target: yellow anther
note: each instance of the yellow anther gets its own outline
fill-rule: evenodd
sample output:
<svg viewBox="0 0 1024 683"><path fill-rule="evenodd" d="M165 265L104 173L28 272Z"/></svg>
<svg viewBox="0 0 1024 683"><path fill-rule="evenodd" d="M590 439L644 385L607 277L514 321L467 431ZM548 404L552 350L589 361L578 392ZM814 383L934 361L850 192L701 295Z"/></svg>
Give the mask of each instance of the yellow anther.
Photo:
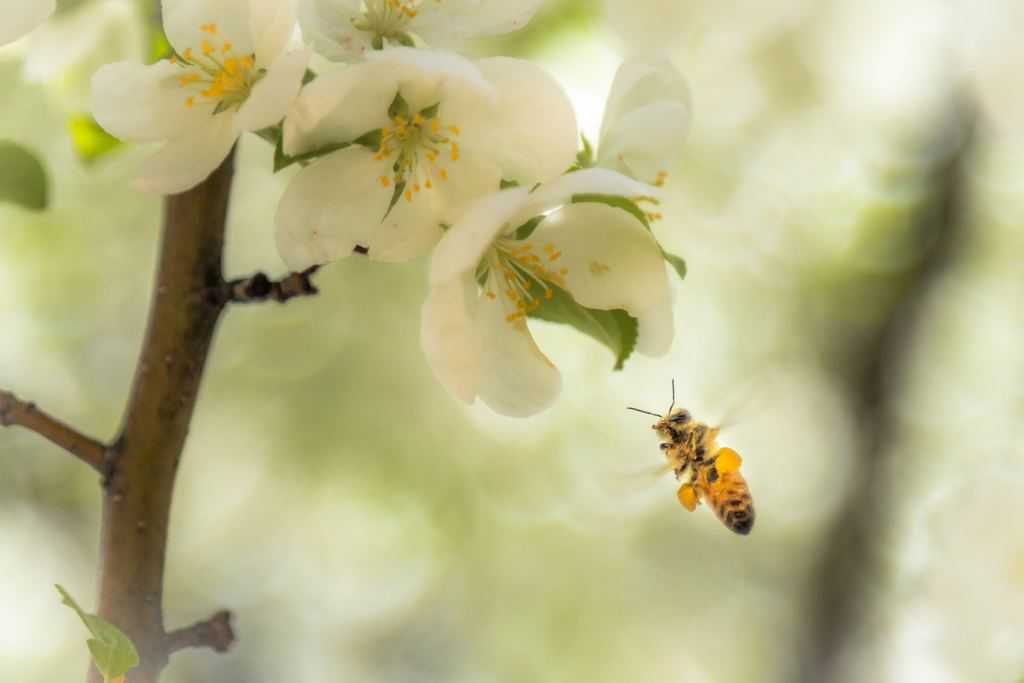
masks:
<svg viewBox="0 0 1024 683"><path fill-rule="evenodd" d="M204 55L210 55L214 50L209 41L204 39L202 42L201 48Z"/></svg>
<svg viewBox="0 0 1024 683"><path fill-rule="evenodd" d="M554 246L552 243L548 243L543 246L543 250L546 252L550 253L554 251Z"/></svg>
<svg viewBox="0 0 1024 683"><path fill-rule="evenodd" d="M378 179L382 187L389 187L391 183L390 178L386 176L382 175Z"/></svg>
<svg viewBox="0 0 1024 683"><path fill-rule="evenodd" d="M447 169L442 168L440 169L439 170L439 177L443 180L448 180L448 174L446 170Z"/></svg>
<svg viewBox="0 0 1024 683"><path fill-rule="evenodd" d="M435 162L437 158L437 157L436 153L432 152L427 152L426 156L430 162Z"/></svg>
<svg viewBox="0 0 1024 683"><path fill-rule="evenodd" d="M569 271L567 268L562 268L558 271L558 275L563 276L567 275Z"/></svg>
<svg viewBox="0 0 1024 683"><path fill-rule="evenodd" d="M228 41L227 41L222 45L221 50L221 54L226 54L232 50L232 43Z"/></svg>
<svg viewBox="0 0 1024 683"><path fill-rule="evenodd" d="M494 292L490 291L486 291L485 294L489 299L494 300L496 299L496 296Z"/></svg>
<svg viewBox="0 0 1024 683"><path fill-rule="evenodd" d="M413 186L413 192L420 192L421 189L419 184L418 183L414 183Z"/></svg>
<svg viewBox="0 0 1024 683"><path fill-rule="evenodd" d="M435 118L431 120L431 130L434 134L435 133L439 132L440 125L439 121Z"/></svg>
<svg viewBox="0 0 1024 683"><path fill-rule="evenodd" d="M448 125L448 130L457 136L460 134L460 130L459 126L455 125Z"/></svg>
<svg viewBox="0 0 1024 683"><path fill-rule="evenodd" d="M183 58L188 61L192 61L193 57L193 53L191 48L186 48L182 54Z"/></svg>
<svg viewBox="0 0 1024 683"><path fill-rule="evenodd" d="M561 250L556 252L552 253L548 256L550 261L554 261L558 259L562 254Z"/></svg>
<svg viewBox="0 0 1024 683"><path fill-rule="evenodd" d="M553 290L549 288L545 289L544 295L547 300L551 300L553 297Z"/></svg>
<svg viewBox="0 0 1024 683"><path fill-rule="evenodd" d="M459 158L459 148L457 144L453 142L451 145L451 160L456 162Z"/></svg>
<svg viewBox="0 0 1024 683"><path fill-rule="evenodd" d="M217 27L215 23L208 23L201 25L200 30L209 34L215 34L217 31Z"/></svg>
<svg viewBox="0 0 1024 683"><path fill-rule="evenodd" d="M412 192L408 190L406 190L404 194L405 199L410 202L412 201Z"/></svg>
<svg viewBox="0 0 1024 683"><path fill-rule="evenodd" d="M432 182L430 178L425 179L425 188L429 190L433 188L433 186Z"/></svg>
<svg viewBox="0 0 1024 683"><path fill-rule="evenodd" d="M186 98L185 102L185 106L190 108L194 106L194 96L190 96Z"/></svg>
<svg viewBox="0 0 1024 683"><path fill-rule="evenodd" d="M416 113L413 117L412 121L413 125L417 125L418 126L424 124L425 120L420 113Z"/></svg>

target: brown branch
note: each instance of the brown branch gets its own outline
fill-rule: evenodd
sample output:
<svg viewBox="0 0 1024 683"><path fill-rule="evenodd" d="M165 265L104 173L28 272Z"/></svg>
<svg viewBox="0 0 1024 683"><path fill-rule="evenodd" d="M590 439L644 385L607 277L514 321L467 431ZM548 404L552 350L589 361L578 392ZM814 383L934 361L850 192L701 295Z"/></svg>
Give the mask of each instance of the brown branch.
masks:
<svg viewBox="0 0 1024 683"><path fill-rule="evenodd" d="M162 609L164 565L168 539L168 522L175 478L216 326L225 303L208 292L223 290L222 257L226 217L233 174L233 152L209 178L190 191L166 198L158 267L147 329L120 435L111 447L105 489L101 535L98 613L126 632L140 652L140 665L128 674L127 683L156 683L169 658ZM93 667L89 680L98 683L102 679Z"/></svg>
<svg viewBox="0 0 1024 683"><path fill-rule="evenodd" d="M272 280L261 271L249 277L226 282L223 289L224 300L231 303L255 303L269 301L284 303L293 298L317 295L319 291L312 282L312 276L319 270L320 266L314 266L299 273L294 273L278 281Z"/></svg>
<svg viewBox="0 0 1024 683"><path fill-rule="evenodd" d="M220 653L226 652L236 640L231 624L232 615L228 610L221 610L208 619L184 628L169 632L166 639L166 648L169 654L190 648L208 648Z"/></svg>
<svg viewBox="0 0 1024 683"><path fill-rule="evenodd" d="M34 432L47 439L76 457L96 470L102 473L108 447L100 442L79 432L75 429L40 410L34 403L20 401L14 394L0 390L0 426L19 426Z"/></svg>

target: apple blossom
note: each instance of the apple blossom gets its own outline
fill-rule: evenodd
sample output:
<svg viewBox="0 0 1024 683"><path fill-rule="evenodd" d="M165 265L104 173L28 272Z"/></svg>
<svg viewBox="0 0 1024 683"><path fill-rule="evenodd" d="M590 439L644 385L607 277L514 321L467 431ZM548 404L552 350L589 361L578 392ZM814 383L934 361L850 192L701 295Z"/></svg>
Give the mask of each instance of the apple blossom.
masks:
<svg viewBox="0 0 1024 683"><path fill-rule="evenodd" d="M526 61L495 57L474 63L450 53L408 48L393 48L374 53L369 61L323 75L305 87L284 120L283 154L302 157L328 152L298 173L287 189L277 212L278 249L290 269L298 270L348 256L356 246L367 247L371 259L401 262L427 251L441 237L442 225L456 220L458 210L476 198L497 191L503 180L530 186L556 177L572 165L576 152L577 127L572 107L561 88L542 69Z"/></svg>
<svg viewBox="0 0 1024 683"><path fill-rule="evenodd" d="M672 314L664 256L648 227L634 213L590 198L619 196L643 201L654 188L602 168L572 172L532 192L525 188L508 189L476 201L445 234L434 251L430 276L430 292L422 310L421 341L434 375L451 393L470 404L478 397L499 414L524 417L543 410L557 397L562 383L558 369L536 345L527 323L529 317L546 317L545 310L556 303L597 311L620 311L638 320L637 350L649 356L667 353L673 336Z"/></svg>
<svg viewBox="0 0 1024 683"><path fill-rule="evenodd" d="M279 123L300 88L310 54L305 49L287 50L296 24L288 2L271 0L163 0L164 31L176 53L172 58L149 66L125 62L106 65L93 76L93 114L108 132L122 139L143 142L163 142L163 146L145 163L136 183L141 189L168 194L186 191L207 177L225 158L242 131L255 131Z"/></svg>
<svg viewBox="0 0 1024 683"><path fill-rule="evenodd" d="M419 42L434 47L453 49L472 36L511 32L526 25L543 0L302 0L300 20L304 34L325 57L343 61L359 61L370 51L391 46L412 46Z"/></svg>
<svg viewBox="0 0 1024 683"><path fill-rule="evenodd" d="M0 45L4 45L24 36L41 24L52 14L56 7L56 0L0 0L0 14L3 18L0 28Z"/></svg>
<svg viewBox="0 0 1024 683"><path fill-rule="evenodd" d="M683 77L671 63L662 59L630 58L620 66L613 82L603 117L596 161L597 165L617 171L636 179L660 185L681 154L691 115L689 91Z"/></svg>

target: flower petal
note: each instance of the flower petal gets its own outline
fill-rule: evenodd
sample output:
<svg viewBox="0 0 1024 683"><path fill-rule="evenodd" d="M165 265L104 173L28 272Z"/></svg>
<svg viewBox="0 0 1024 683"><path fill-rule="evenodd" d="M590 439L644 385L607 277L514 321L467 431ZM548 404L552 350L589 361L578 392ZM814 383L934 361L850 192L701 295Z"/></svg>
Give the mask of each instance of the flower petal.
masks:
<svg viewBox="0 0 1024 683"><path fill-rule="evenodd" d="M366 54L372 50L372 34L355 28L352 22L362 15L362 0L301 0L299 18L304 38L313 44L319 53L331 60L353 62L362 60Z"/></svg>
<svg viewBox="0 0 1024 683"><path fill-rule="evenodd" d="M442 3L425 3L419 10L417 15L410 24L411 30L431 45L448 48L455 47L466 39L479 35L490 35L510 32L523 28L545 0L446 0Z"/></svg>
<svg viewBox="0 0 1024 683"><path fill-rule="evenodd" d="M494 241L508 226L508 219L519 213L530 192L524 188L515 188L485 196L467 208L459 221L448 230L433 252L430 279L431 283L445 282L468 272L473 272L484 255Z"/></svg>
<svg viewBox="0 0 1024 683"><path fill-rule="evenodd" d="M451 393L466 403L471 403L475 400L480 379L481 339L475 323L475 318L479 304L477 285L471 272L448 281L432 286L422 309L421 324L421 343L428 363L439 382Z"/></svg>
<svg viewBox="0 0 1024 683"><path fill-rule="evenodd" d="M373 248L372 240L375 229L379 227L391 197L391 189L382 187L378 179L380 174L389 172L386 163L375 160L372 152L360 146L352 146L326 156L300 171L287 187L277 211L277 245L283 260L292 270L301 271L311 266L347 257L357 245Z"/></svg>
<svg viewBox="0 0 1024 683"><path fill-rule="evenodd" d="M253 88L248 98L238 112L238 125L240 129L253 131L279 123L300 91L302 80L311 54L308 50L302 49L286 53L277 58L268 68L267 73Z"/></svg>
<svg viewBox="0 0 1024 683"><path fill-rule="evenodd" d="M468 106L456 115L464 130L462 142L465 148L486 150L502 169L504 178L517 181L525 186L553 179L563 173L574 163L578 141L577 123L571 103L559 85L542 69L527 61L507 58L489 58L479 62L479 68L498 94L492 107Z"/></svg>
<svg viewBox="0 0 1024 683"><path fill-rule="evenodd" d="M561 392L561 376L557 368L537 346L524 319L518 318L510 322L507 317L517 312L514 305L503 296L495 299L481 299L477 319L481 349L480 381L478 390L480 398L495 412L512 417L525 417L538 413L551 405Z"/></svg>
<svg viewBox="0 0 1024 683"><path fill-rule="evenodd" d="M22 37L41 24L52 14L56 6L55 0L0 0L0 17L4 17L0 23L0 46Z"/></svg>
<svg viewBox="0 0 1024 683"><path fill-rule="evenodd" d="M201 27L215 25L219 39L230 41L236 54L250 54L256 52L253 40L251 22L250 0L162 0L163 28L170 43L179 54L190 48L195 51L200 51L204 40L210 40L212 36ZM262 63L263 55L257 55L258 63Z"/></svg>
<svg viewBox="0 0 1024 683"><path fill-rule="evenodd" d="M397 93L400 81L409 74L406 70L380 64L366 63L349 67L320 76L302 90L290 108L285 119L283 147L286 154L297 155L337 143L350 141L390 123L387 112Z"/></svg>
<svg viewBox="0 0 1024 683"><path fill-rule="evenodd" d="M118 138L140 142L164 140L180 136L187 131L200 127L212 115L209 109L197 106L191 108L184 106L187 94L176 80L180 72L179 68L165 60L152 65L124 62L105 65L96 72L92 80L91 107L93 115L102 127Z"/></svg>
<svg viewBox="0 0 1024 683"><path fill-rule="evenodd" d="M226 157L238 137L239 132L236 126L234 113L226 112L209 117L208 121L167 142L152 156L144 162L135 183L137 189L160 194L176 194L192 188L212 173Z"/></svg>
<svg viewBox="0 0 1024 683"><path fill-rule="evenodd" d="M632 179L614 171L598 168L590 168L563 175L554 180L539 187L531 194L529 204L524 206L523 213L515 218L525 220L533 216L569 203L575 195L592 194L615 195L634 199L641 198L658 198L661 193L658 188Z"/></svg>
<svg viewBox="0 0 1024 683"><path fill-rule="evenodd" d="M256 56L258 65L268 65L273 63L286 49L295 32L296 26L295 0L249 0L249 27L254 52Z"/></svg>
<svg viewBox="0 0 1024 683"><path fill-rule="evenodd" d="M689 90L681 74L670 62L661 60L631 59L621 65L613 83L605 113L598 150L598 165L621 171L641 180L653 180L659 171L665 171L678 161L691 117L691 108Z"/></svg>
<svg viewBox="0 0 1024 683"><path fill-rule="evenodd" d="M668 321L669 333L666 340L664 328L650 322L641 325L641 342L650 354L666 353L671 342L671 308L664 305L669 299L669 282L661 250L649 230L630 214L622 210L597 203L585 203L565 206L545 219L527 241L533 245L533 253L544 255L546 269L558 272L566 288L577 302L585 307L605 310L622 309L639 318L639 312L661 315Z"/></svg>
<svg viewBox="0 0 1024 683"><path fill-rule="evenodd" d="M367 55L367 62L392 65L403 70L408 74L403 80L401 90L403 97L414 111L440 103L443 108L451 108L455 98L468 97L475 107L479 107L481 98L491 99L495 98L495 89L491 81L476 64L451 52L403 47L397 47L373 52Z"/></svg>

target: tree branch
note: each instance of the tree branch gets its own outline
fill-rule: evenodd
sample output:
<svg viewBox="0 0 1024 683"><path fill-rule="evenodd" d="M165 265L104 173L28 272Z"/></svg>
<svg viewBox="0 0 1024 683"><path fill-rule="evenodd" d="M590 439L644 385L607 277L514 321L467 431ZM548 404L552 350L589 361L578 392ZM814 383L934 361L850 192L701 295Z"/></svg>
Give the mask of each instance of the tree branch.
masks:
<svg viewBox="0 0 1024 683"><path fill-rule="evenodd" d="M107 451L107 447L102 443L79 432L75 429L38 409L34 403L21 401L12 393L0 390L0 426L19 426L34 432L47 439L76 457L96 470L102 473Z"/></svg>
<svg viewBox="0 0 1024 683"><path fill-rule="evenodd" d="M169 654L190 648L208 648L220 653L226 652L236 640L231 624L232 615L228 610L221 610L208 619L197 623L190 626L167 633L166 647Z"/></svg>
<svg viewBox="0 0 1024 683"><path fill-rule="evenodd" d="M164 566L168 539L168 523L174 483L216 325L224 309L224 301L209 292L223 291L222 258L226 218L234 165L234 151L204 182L187 192L166 198L158 267L146 334L120 434L111 447L105 489L101 535L98 614L121 628L132 639L140 653L140 665L128 674L127 683L156 683L169 658L162 608ZM93 667L89 681L97 683L102 679Z"/></svg>
<svg viewBox="0 0 1024 683"><path fill-rule="evenodd" d="M312 276L319 270L320 266L314 266L300 273L294 273L278 281L273 281L261 271L249 277L226 282L223 291L224 300L231 303L256 303L270 300L280 303L284 303L293 298L317 295L319 291L312 282Z"/></svg>

